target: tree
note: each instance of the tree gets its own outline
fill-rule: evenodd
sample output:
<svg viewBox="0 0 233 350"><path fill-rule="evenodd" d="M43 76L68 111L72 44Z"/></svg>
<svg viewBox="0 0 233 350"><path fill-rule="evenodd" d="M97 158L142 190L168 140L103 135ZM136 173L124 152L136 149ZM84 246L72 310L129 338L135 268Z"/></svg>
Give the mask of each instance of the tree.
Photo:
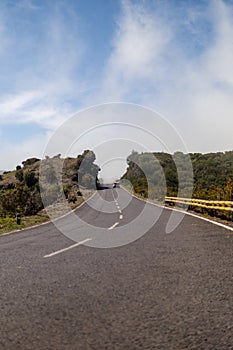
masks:
<svg viewBox="0 0 233 350"><path fill-rule="evenodd" d="M24 178L23 170L21 168L17 170L15 174L16 179L17 179L21 182L23 182Z"/></svg>
<svg viewBox="0 0 233 350"><path fill-rule="evenodd" d="M89 188L96 188L96 187L98 180L98 173L100 169L98 165L94 164L95 158L96 160L95 153L92 151L86 150L81 154L83 155L79 155L77 161L76 168L78 172L78 181L80 185Z"/></svg>
<svg viewBox="0 0 233 350"><path fill-rule="evenodd" d="M25 173L24 180L26 185L30 188L34 186L38 181L38 179L36 178L34 173L33 172L29 172L29 171Z"/></svg>
<svg viewBox="0 0 233 350"><path fill-rule="evenodd" d="M233 182L231 178L228 178L226 181L226 183L224 189L224 200L232 201L230 200L232 200L233 188Z"/></svg>
<svg viewBox="0 0 233 350"><path fill-rule="evenodd" d="M33 157L34 158L30 158L25 161L22 162L22 163L24 167L29 166L39 161L40 161L40 159Z"/></svg>

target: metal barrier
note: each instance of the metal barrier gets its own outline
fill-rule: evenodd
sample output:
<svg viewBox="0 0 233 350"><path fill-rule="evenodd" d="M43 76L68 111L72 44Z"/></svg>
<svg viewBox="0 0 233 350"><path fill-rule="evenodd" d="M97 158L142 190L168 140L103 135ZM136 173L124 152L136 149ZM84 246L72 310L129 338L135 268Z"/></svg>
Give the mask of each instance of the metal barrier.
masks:
<svg viewBox="0 0 233 350"><path fill-rule="evenodd" d="M233 201L221 201L211 200L191 199L187 198L171 197L167 197L166 195L165 199L165 203L175 204L176 203L181 204L185 204L194 207L200 207L210 209L223 210L228 211L232 211L233 213Z"/></svg>

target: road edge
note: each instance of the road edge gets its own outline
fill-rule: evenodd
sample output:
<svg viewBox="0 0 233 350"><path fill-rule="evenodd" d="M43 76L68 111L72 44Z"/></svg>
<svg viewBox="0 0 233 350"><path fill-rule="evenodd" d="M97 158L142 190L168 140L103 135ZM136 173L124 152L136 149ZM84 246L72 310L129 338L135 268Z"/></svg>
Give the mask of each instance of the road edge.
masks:
<svg viewBox="0 0 233 350"><path fill-rule="evenodd" d="M86 200L85 200L81 203L78 206L67 213L53 220L49 219L46 221L42 223L31 226L27 226L29 227L19 229L4 233L0 234L0 238L4 236L7 236L11 234L22 232L24 232L31 229L38 228L38 227L50 224L65 217L69 215L73 212L74 212L85 204L96 195L97 191L97 190Z"/></svg>
<svg viewBox="0 0 233 350"><path fill-rule="evenodd" d="M165 207L165 206L154 203L149 200L146 200L142 198L140 198L133 194L127 189L123 186L120 187L127 192L132 196L137 199L146 203L148 203L154 206L156 206L162 208L166 210L174 211L178 212L183 213L186 215L188 215L202 220L208 222L226 229L232 232L233 234L233 227L228 226L224 224L220 223L210 219L197 215L196 214L174 208Z"/></svg>

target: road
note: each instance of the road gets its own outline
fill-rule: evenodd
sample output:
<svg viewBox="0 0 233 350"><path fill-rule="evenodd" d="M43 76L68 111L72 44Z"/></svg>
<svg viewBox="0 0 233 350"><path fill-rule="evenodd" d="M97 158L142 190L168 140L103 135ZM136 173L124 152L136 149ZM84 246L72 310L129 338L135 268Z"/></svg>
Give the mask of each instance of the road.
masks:
<svg viewBox="0 0 233 350"><path fill-rule="evenodd" d="M179 349L218 350L233 349L233 235L230 231L186 214L180 225L170 234L166 234L166 225L171 214L170 210L148 205L130 195L122 189L106 189L99 192L86 204L78 208L75 215L82 221L79 228L73 216L67 216L56 222L56 226L51 223L32 229L0 237L0 350L11 350L60 350L149 349L168 350ZM146 233L148 222L140 224L137 219L144 212L142 219L153 217L157 220ZM69 236L76 231L76 242L59 232L60 228L67 231ZM125 228L126 239L122 238L122 228ZM104 245L109 248L95 248Z"/></svg>

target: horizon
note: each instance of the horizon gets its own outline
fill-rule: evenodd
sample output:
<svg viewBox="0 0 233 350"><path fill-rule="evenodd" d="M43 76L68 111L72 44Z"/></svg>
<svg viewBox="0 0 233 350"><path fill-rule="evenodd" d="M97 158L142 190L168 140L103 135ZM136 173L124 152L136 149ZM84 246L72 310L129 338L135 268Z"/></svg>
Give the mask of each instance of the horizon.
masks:
<svg viewBox="0 0 233 350"><path fill-rule="evenodd" d="M161 153L168 154L172 156L176 153L183 153L184 155L195 154L207 155L208 154L215 154L220 153L225 154L229 152L232 152L233 154L233 149L231 150L220 151L210 152L191 152L185 153L181 151L177 150L172 153L170 153L163 151L139 151L132 150L131 153L128 154L128 156L133 152L137 152L139 155L149 153L154 153L152 154ZM11 169L0 169L0 174L2 174L5 172L9 172L14 171L16 170L16 166L18 165L22 166L23 162L27 160L27 159L36 158L38 157L32 155L28 158L21 161L17 163L15 167ZM78 155L74 156L68 154L65 158L64 156L63 158L62 153L60 159L64 160L68 158L72 158L75 159L79 156ZM41 161L46 159L45 157L43 158L38 158L40 162ZM51 159L56 156L55 154L48 157L51 158ZM113 177L112 179L113 181L118 179L117 177ZM94 164L99 165L97 161L95 159ZM92 151L91 149L88 151ZM101 177L100 177L101 179L103 178Z"/></svg>

